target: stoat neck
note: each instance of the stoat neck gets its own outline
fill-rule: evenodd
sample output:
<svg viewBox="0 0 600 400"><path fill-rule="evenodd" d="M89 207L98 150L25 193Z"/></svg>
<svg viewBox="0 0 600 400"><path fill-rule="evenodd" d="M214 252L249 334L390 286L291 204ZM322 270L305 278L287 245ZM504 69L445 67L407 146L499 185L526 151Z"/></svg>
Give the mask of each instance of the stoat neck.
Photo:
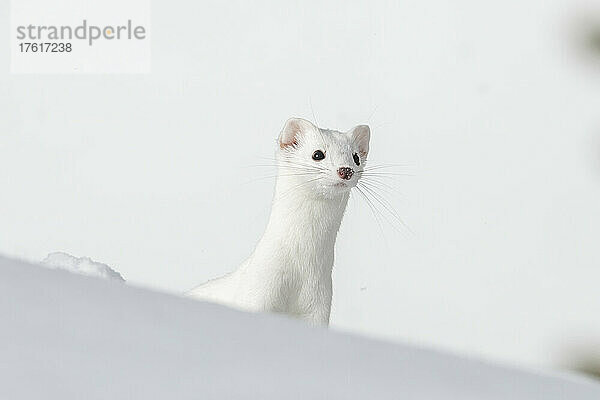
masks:
<svg viewBox="0 0 600 400"><path fill-rule="evenodd" d="M346 193L331 199L327 199L317 196L308 196L300 191L294 192L294 185L287 181L278 179L270 217L266 230L256 249L256 254L273 257L278 257L270 253L275 252L292 260L303 260L316 268L331 269L333 262L333 256L335 241L348 200L350 194ZM301 266L301 268L307 268L306 264Z"/></svg>

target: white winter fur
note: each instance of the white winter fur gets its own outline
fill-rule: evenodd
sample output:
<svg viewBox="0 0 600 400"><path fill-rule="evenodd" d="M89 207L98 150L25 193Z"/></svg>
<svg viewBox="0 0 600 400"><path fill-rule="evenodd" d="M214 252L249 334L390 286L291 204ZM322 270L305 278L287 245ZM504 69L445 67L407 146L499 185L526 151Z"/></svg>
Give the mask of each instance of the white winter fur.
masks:
<svg viewBox="0 0 600 400"><path fill-rule="evenodd" d="M356 185L366 162L369 145L370 131L368 126L359 126L346 133L317 128L310 122L300 119L289 119L279 137L276 154L278 174L270 218L265 232L251 256L236 271L198 286L187 294L193 297L209 300L252 311L278 312L296 316L316 324L328 324L332 297L332 269L334 261L334 248L337 234L348 201L350 189ZM337 174L340 167L351 168L354 173L349 179ZM326 156L321 160L312 160L315 150L321 150ZM359 155L360 165L356 165L354 154Z"/></svg>

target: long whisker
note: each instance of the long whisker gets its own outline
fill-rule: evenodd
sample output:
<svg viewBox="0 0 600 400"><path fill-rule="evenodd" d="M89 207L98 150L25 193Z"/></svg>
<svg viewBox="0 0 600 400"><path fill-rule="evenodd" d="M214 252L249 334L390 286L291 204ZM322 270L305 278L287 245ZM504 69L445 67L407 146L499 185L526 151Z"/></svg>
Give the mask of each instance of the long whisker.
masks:
<svg viewBox="0 0 600 400"><path fill-rule="evenodd" d="M373 199L379 203L390 215L406 229L409 233L414 234L414 233L402 219L390 203L372 188L368 187L364 185L362 187L365 191L371 195Z"/></svg>
<svg viewBox="0 0 600 400"><path fill-rule="evenodd" d="M248 184L253 183L257 181L276 178L279 177L288 177L297 176L295 177L304 176L313 176L317 173L313 172L304 172L302 173L297 173L279 174L264 176L257 177L243 183L244 184Z"/></svg>
<svg viewBox="0 0 600 400"><path fill-rule="evenodd" d="M279 168L288 170L305 171L312 171L317 172L321 171L320 169L316 169L305 167L291 165L281 164L272 164L268 165L252 165L249 167L258 167L275 168Z"/></svg>
<svg viewBox="0 0 600 400"><path fill-rule="evenodd" d="M379 107L379 104L377 104L372 112L369 116L367 120L367 123L370 123L371 119L375 114Z"/></svg>
<svg viewBox="0 0 600 400"><path fill-rule="evenodd" d="M282 162L286 164L298 166L303 166L309 168L323 170L327 169L324 166L316 164L317 163L310 164L302 162L298 162L297 160L283 158L277 162Z"/></svg>
<svg viewBox="0 0 600 400"><path fill-rule="evenodd" d="M283 163L287 165L298 166L300 166L313 169L322 170L326 170L326 168L322 166L320 166L316 164L309 164L301 162L295 159L290 158L285 156L280 157L282 158L276 159L266 159L272 162L274 162L279 166Z"/></svg>
<svg viewBox="0 0 600 400"><path fill-rule="evenodd" d="M397 187L393 186L388 183L390 181L381 180L377 177L361 176L360 178L362 183L368 182L374 185L379 185L388 189L392 191L396 191Z"/></svg>
<svg viewBox="0 0 600 400"><path fill-rule="evenodd" d="M312 171L323 171L327 170L326 168L313 166L313 165L291 162L284 160L280 160L270 164L260 164L250 165L250 167L274 167L284 169L288 169Z"/></svg>
<svg viewBox="0 0 600 400"><path fill-rule="evenodd" d="M363 176L377 176L381 177L396 176L414 176L414 174L404 173L386 172L388 171L382 172L373 172L364 170L360 170L355 172L363 174Z"/></svg>
<svg viewBox="0 0 600 400"><path fill-rule="evenodd" d="M367 195L363 192L359 186L354 187L363 198L367 204L377 224L383 239L385 240L385 237L382 223L379 218L379 212L374 205Z"/></svg>
<svg viewBox="0 0 600 400"><path fill-rule="evenodd" d="M382 164L380 165L368 166L362 169L365 171L368 171L382 169L393 168L404 167L408 167L411 165L403 164Z"/></svg>
<svg viewBox="0 0 600 400"><path fill-rule="evenodd" d="M395 224L390 222L388 218L384 214L377 206L380 203L374 201L372 198L372 194L366 190L365 186L356 186L356 188L360 190L364 195L365 199L368 199L368 202L371 204L372 208L380 218L378 219L378 225L383 225L379 220L386 221L396 232L400 232L400 230Z"/></svg>
<svg viewBox="0 0 600 400"><path fill-rule="evenodd" d="M319 124L315 115L314 109L313 107L311 98L309 96L309 102L311 110L313 116L314 124L320 135L323 143L323 150L326 151L325 144L325 140L320 128L319 127L320 124Z"/></svg>
<svg viewBox="0 0 600 400"><path fill-rule="evenodd" d="M368 179L362 179L361 182L362 185L368 186L375 190L380 190L391 196L398 195L402 197L404 197L404 195L400 192L399 192L397 188L390 185L388 185L384 182L372 181Z"/></svg>
<svg viewBox="0 0 600 400"><path fill-rule="evenodd" d="M292 193L300 189L300 187L301 187L310 183L318 180L322 178L318 175L316 178L310 179L299 184L294 186L291 188L287 190L275 199L273 204L277 203L288 196Z"/></svg>

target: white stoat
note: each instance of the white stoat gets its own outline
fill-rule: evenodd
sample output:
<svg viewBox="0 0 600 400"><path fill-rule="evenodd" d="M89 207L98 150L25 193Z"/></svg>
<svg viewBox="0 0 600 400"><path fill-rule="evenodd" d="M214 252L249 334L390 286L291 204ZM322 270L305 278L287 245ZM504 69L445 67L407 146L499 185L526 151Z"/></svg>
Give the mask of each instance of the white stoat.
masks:
<svg viewBox="0 0 600 400"><path fill-rule="evenodd" d="M318 128L306 120L294 118L287 121L279 136L276 157L279 170L270 218L265 232L251 256L235 271L196 287L188 293L192 297L209 300L247 310L277 312L299 317L315 324L328 324L332 297L332 271L336 238L352 187L356 186L366 162L369 149L370 129L365 125L360 125L345 133Z"/></svg>

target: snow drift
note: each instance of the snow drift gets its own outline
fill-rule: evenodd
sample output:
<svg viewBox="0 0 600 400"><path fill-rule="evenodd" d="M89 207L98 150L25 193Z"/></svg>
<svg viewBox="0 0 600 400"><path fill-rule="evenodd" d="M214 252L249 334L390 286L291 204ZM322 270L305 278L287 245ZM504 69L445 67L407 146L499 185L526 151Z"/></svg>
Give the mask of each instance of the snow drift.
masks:
<svg viewBox="0 0 600 400"><path fill-rule="evenodd" d="M400 399L466 399L557 400L561 399L596 400L600 397L600 385L582 378L529 373L421 349L379 342L308 326L303 323L278 316L238 312L220 306L153 292L116 283L38 267L0 257L0 399L179 399Z"/></svg>
<svg viewBox="0 0 600 400"><path fill-rule="evenodd" d="M107 265L99 262L96 262L87 257L81 257L79 258L63 252L55 252L49 254L42 262L42 264L51 268L61 269L80 274L124 282L125 281L119 272L116 271Z"/></svg>

